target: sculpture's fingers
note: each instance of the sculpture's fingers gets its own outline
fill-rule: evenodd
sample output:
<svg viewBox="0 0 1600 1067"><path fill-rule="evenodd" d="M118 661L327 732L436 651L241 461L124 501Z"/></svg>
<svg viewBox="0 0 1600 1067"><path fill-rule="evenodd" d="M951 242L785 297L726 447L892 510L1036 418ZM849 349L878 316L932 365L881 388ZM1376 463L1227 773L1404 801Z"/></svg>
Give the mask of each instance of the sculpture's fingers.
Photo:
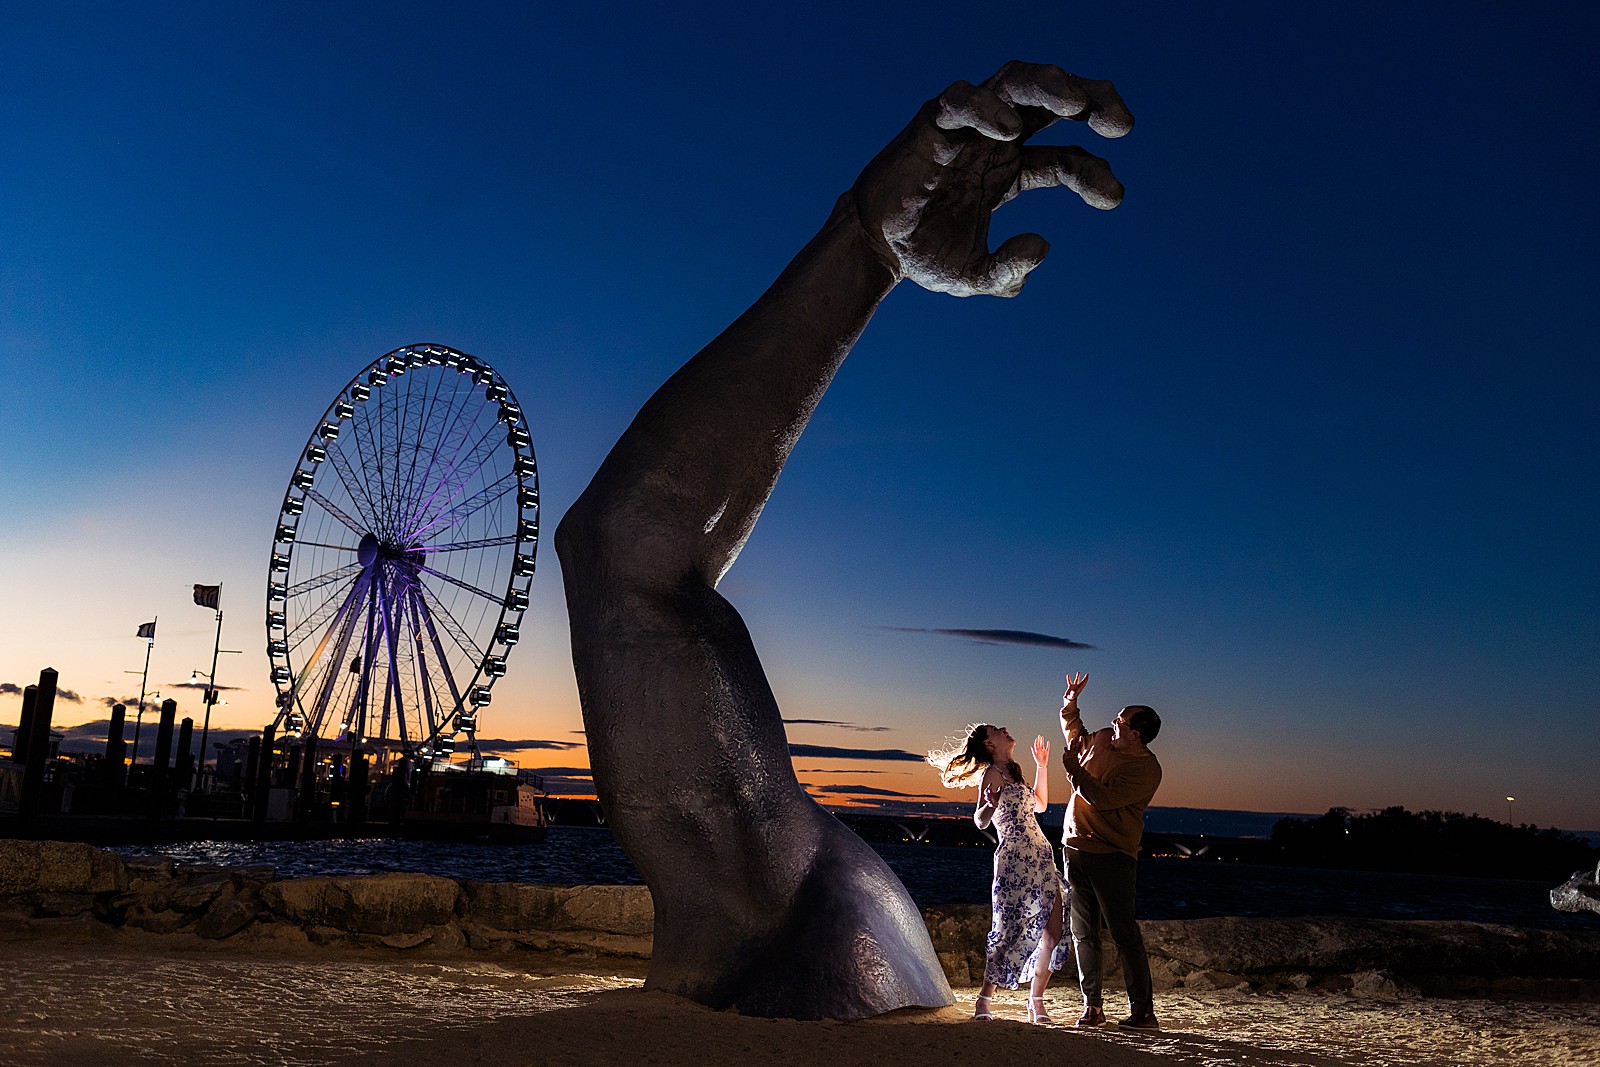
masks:
<svg viewBox="0 0 1600 1067"><path fill-rule="evenodd" d="M958 81L945 90L935 101L934 123L941 129L948 131L970 128L987 137L1003 141L1014 140L1022 133L1023 124L1017 112L990 89L984 86L975 86L965 81Z"/></svg>
<svg viewBox="0 0 1600 1067"><path fill-rule="evenodd" d="M1074 191L1089 205L1104 210L1116 207L1123 200L1124 188L1105 160L1089 153L1077 146L1026 146L1020 154L1021 170L1011 195L1033 189L1065 186Z"/></svg>
<svg viewBox="0 0 1600 1067"><path fill-rule="evenodd" d="M1037 113L1025 116L1030 136L1049 125L1058 117L1087 122L1096 133L1109 138L1121 137L1133 129L1133 116L1110 81L1082 78L1051 64L1034 64L1014 60L1009 62L983 84L1003 100L1017 107L1039 108L1048 114Z"/></svg>
<svg viewBox="0 0 1600 1067"><path fill-rule="evenodd" d="M1015 106L1043 108L1053 116L1042 120L1040 128L1057 118L1075 117L1090 109L1091 102L1079 79L1053 64L1036 64L1014 60L1007 63L983 83L1002 99Z"/></svg>
<svg viewBox="0 0 1600 1067"><path fill-rule="evenodd" d="M984 263L982 277L971 279L972 288L977 292L1000 297L1012 297L1020 293L1030 272L1042 262L1049 250L1049 243L1039 234L1025 233L1008 238Z"/></svg>
<svg viewBox="0 0 1600 1067"><path fill-rule="evenodd" d="M1090 105L1088 113L1073 117L1087 122L1090 128L1099 135L1109 138L1119 138L1130 132L1134 125L1134 118L1110 80L1079 79L1078 84L1089 95Z"/></svg>

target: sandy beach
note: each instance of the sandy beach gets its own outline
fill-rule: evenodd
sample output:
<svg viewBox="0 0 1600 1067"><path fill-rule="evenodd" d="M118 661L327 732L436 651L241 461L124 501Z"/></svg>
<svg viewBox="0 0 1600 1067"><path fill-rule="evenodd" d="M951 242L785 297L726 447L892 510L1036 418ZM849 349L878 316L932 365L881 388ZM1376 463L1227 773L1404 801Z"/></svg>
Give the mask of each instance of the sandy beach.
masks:
<svg viewBox="0 0 1600 1067"><path fill-rule="evenodd" d="M509 1067L686 1067L707 1064L823 1064L839 1067L975 1062L1102 1067L1174 1064L1219 1065L1546 1065L1556 1067L1600 1063L1600 1004L1235 991L1173 992L1157 999L1165 1030L1152 1036L1027 1025L1022 990L1001 995L993 1024L969 1020L971 989L957 989L961 1004L936 1011L909 1010L853 1024L757 1019L710 1011L669 994L643 991L644 962L558 953L522 953L506 958L409 959L372 951L205 952L177 950L153 937L143 943L89 944L59 940L0 943L0 1059L12 1067L117 1064L280 1064L505 1065ZM1048 1004L1059 1023L1071 1024L1079 1003L1069 981L1053 987Z"/></svg>

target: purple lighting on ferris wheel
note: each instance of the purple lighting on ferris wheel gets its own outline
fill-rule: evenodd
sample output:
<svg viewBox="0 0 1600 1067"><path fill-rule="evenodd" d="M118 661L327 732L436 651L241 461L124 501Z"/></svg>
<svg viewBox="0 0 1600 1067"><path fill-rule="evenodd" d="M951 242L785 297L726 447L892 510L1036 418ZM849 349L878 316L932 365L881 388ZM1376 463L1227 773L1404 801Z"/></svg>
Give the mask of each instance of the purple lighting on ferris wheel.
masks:
<svg viewBox="0 0 1600 1067"><path fill-rule="evenodd" d="M314 426L294 473L274 533L269 596L270 676L279 693L280 720L300 722L305 733L355 744L363 738L405 752L438 752L461 729L475 737L477 708L487 708L492 685L506 673L506 652L516 640L533 570L537 531L537 471L522 411L502 379L483 362L441 346L413 346L387 354L354 377Z"/></svg>

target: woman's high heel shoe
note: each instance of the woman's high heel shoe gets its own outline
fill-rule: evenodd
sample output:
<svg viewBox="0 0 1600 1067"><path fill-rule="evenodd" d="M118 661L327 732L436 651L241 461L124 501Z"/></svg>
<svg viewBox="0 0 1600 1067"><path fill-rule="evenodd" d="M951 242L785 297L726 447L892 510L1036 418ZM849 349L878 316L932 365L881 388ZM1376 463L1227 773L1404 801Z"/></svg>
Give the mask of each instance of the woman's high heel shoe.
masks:
<svg viewBox="0 0 1600 1067"><path fill-rule="evenodd" d="M994 1016L990 1009L991 997L987 996L978 996L976 999L973 1019L978 1020L993 1020Z"/></svg>
<svg viewBox="0 0 1600 1067"><path fill-rule="evenodd" d="M1054 1025L1053 1021L1046 1010L1043 997L1030 997L1028 999L1028 1011L1030 1023L1045 1025Z"/></svg>

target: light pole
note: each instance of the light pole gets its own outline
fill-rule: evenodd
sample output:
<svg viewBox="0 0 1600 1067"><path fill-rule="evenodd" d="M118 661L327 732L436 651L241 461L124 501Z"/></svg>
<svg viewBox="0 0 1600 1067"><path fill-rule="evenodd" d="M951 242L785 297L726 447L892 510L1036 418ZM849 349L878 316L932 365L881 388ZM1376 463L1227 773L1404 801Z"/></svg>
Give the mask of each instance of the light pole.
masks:
<svg viewBox="0 0 1600 1067"><path fill-rule="evenodd" d="M214 678L217 659L220 654L242 654L242 650L221 650L219 646L214 649L213 671L210 675L192 668L190 683L196 685L201 677L205 678L207 684L204 689L203 700L205 710L194 787L197 792L204 793L206 757L206 748L211 712L219 701L219 691ZM222 613L217 611L219 644Z"/></svg>
<svg viewBox="0 0 1600 1067"><path fill-rule="evenodd" d="M1515 826L1514 820L1512 814L1515 797L1509 795L1505 797L1505 799L1508 805L1508 824Z"/></svg>
<svg viewBox="0 0 1600 1067"><path fill-rule="evenodd" d="M124 673L141 673L142 677L140 696L137 709L136 724L130 766L136 765L138 753L140 731L142 727L142 716L145 702L150 656L154 646L156 626L159 616L155 620L139 627L137 636L147 639L147 648L145 664L142 672L125 671Z"/></svg>

